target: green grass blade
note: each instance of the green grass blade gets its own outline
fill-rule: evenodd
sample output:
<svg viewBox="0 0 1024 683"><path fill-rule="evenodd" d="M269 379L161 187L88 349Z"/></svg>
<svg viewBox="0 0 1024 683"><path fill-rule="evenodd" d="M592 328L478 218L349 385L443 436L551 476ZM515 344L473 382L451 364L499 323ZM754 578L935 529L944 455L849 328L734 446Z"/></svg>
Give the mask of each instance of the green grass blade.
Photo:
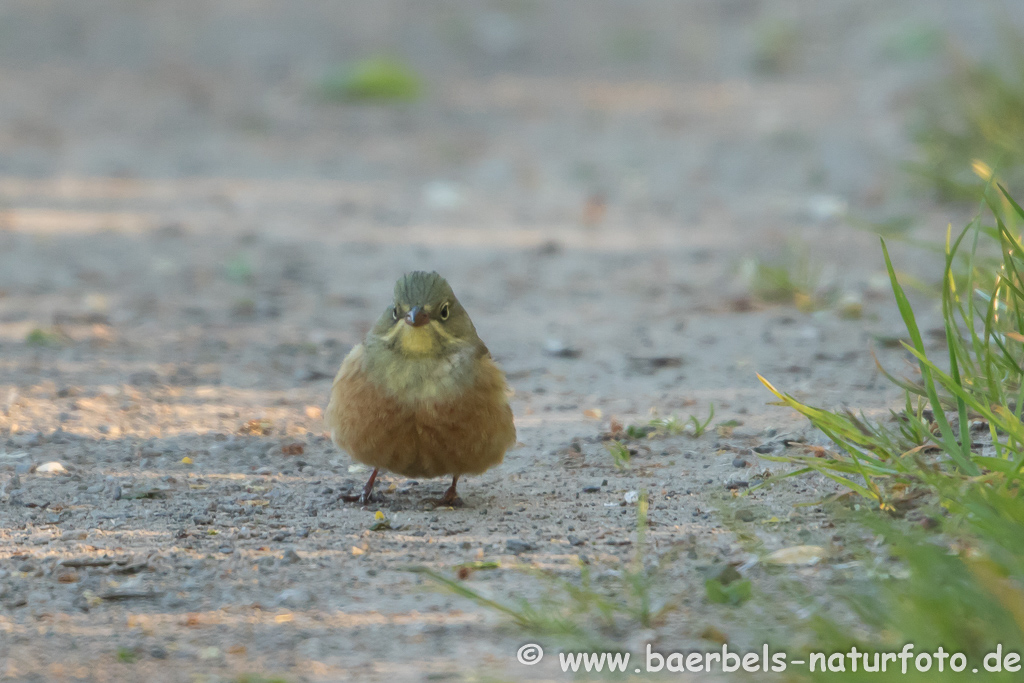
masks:
<svg viewBox="0 0 1024 683"><path fill-rule="evenodd" d="M944 447L962 469L969 475L973 476L979 473L969 458L969 443L958 444L944 413L928 366L924 363L920 363L923 383L933 410L934 416L940 430ZM923 341L910 304L898 280L883 238L881 244L886 265L899 310L912 340L914 348L920 351L921 355L925 354Z"/></svg>

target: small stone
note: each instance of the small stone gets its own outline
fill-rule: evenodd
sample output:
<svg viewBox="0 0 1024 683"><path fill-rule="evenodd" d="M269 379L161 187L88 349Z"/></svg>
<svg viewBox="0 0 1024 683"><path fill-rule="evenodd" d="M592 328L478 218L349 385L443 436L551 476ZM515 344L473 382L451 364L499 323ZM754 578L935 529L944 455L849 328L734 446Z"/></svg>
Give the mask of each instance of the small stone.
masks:
<svg viewBox="0 0 1024 683"><path fill-rule="evenodd" d="M572 546L580 546L584 545L587 541L571 534L567 536L567 539Z"/></svg>
<svg viewBox="0 0 1024 683"><path fill-rule="evenodd" d="M13 438L14 445L19 448L29 448L38 446L43 443L43 438L41 432L35 432L29 435L23 435Z"/></svg>
<svg viewBox="0 0 1024 683"><path fill-rule="evenodd" d="M306 588L291 588L283 591L276 596L274 600L276 605L294 608L304 608L310 606L314 601L313 595Z"/></svg>
<svg viewBox="0 0 1024 683"><path fill-rule="evenodd" d="M140 370L130 374L128 380L128 385L138 386L155 385L160 383L160 377L154 370Z"/></svg>
<svg viewBox="0 0 1024 683"><path fill-rule="evenodd" d="M205 515L195 515L193 518L193 522L197 525L207 525L212 524L213 521L212 517Z"/></svg>
<svg viewBox="0 0 1024 683"><path fill-rule="evenodd" d="M591 485L587 486L584 486L582 490L585 493L596 493L601 491L601 487L596 485Z"/></svg>
<svg viewBox="0 0 1024 683"><path fill-rule="evenodd" d="M74 569L60 570L56 575L57 581L64 584L79 582L79 575Z"/></svg>
<svg viewBox="0 0 1024 683"><path fill-rule="evenodd" d="M562 340L554 338L550 338L544 344L544 353L553 357L574 359L579 357L582 352L580 349L572 347Z"/></svg>
<svg viewBox="0 0 1024 683"><path fill-rule="evenodd" d="M284 553L282 557L282 564L292 564L300 562L301 558L296 551L292 549L287 549Z"/></svg>
<svg viewBox="0 0 1024 683"><path fill-rule="evenodd" d="M88 532L85 530L71 530L65 531L59 537L61 541L83 540L87 538Z"/></svg>
<svg viewBox="0 0 1024 683"><path fill-rule="evenodd" d="M66 468L59 462L55 461L51 461L39 465L36 469L36 473L43 474L66 474L67 472Z"/></svg>
<svg viewBox="0 0 1024 683"><path fill-rule="evenodd" d="M755 514L750 510L744 509L736 512L735 517L737 520L745 522L752 522L755 518Z"/></svg>
<svg viewBox="0 0 1024 683"><path fill-rule="evenodd" d="M737 468L743 468L747 466L747 461L741 457L737 457L732 460L732 465Z"/></svg>
<svg viewBox="0 0 1024 683"><path fill-rule="evenodd" d="M169 593L161 601L162 606L167 609L177 609L185 606L187 602L183 597L173 593Z"/></svg>
<svg viewBox="0 0 1024 683"><path fill-rule="evenodd" d="M534 545L528 542L518 539L508 539L506 542L506 549L510 552L517 555L524 552L527 552L534 549Z"/></svg>
<svg viewBox="0 0 1024 683"><path fill-rule="evenodd" d="M163 647L159 646L153 646L149 651L150 656L156 659L167 659L167 651Z"/></svg>

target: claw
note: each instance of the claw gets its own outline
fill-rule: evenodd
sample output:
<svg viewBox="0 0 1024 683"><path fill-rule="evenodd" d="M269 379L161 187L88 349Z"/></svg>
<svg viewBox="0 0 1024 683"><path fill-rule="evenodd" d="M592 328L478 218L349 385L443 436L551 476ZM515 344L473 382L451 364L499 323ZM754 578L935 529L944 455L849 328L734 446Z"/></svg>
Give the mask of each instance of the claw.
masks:
<svg viewBox="0 0 1024 683"><path fill-rule="evenodd" d="M364 505L370 502L370 500L375 482L378 472L378 468L374 468L358 500L360 504Z"/></svg>
<svg viewBox="0 0 1024 683"><path fill-rule="evenodd" d="M457 494L456 486L460 475L455 475L451 485L442 497L438 502L443 505L457 507L462 505L463 503Z"/></svg>

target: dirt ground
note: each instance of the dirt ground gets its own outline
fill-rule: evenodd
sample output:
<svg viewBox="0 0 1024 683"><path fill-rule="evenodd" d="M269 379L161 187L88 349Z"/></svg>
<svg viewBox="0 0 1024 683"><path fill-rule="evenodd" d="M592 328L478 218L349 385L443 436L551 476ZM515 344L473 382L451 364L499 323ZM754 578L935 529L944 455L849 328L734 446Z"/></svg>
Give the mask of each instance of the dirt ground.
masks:
<svg viewBox="0 0 1024 683"><path fill-rule="evenodd" d="M877 373L870 351L898 371L906 359L879 341L902 332L867 222L913 211L925 239L966 215L914 193L898 164L914 155L908 134L914 90L941 73L941 53L923 56L905 47L931 30L972 53L993 31L991 6L947 0L592 2L32 2L0 2L0 588L0 681L236 681L247 675L291 681L569 680L550 657L534 668L516 662L518 646L534 640L491 613L404 570L412 565L444 570L474 560L497 561L501 568L472 572L465 583L501 601L545 593L529 566L577 577L581 561L612 577L636 552L634 491L650 495L650 561L687 551L663 569L658 590L680 601L663 625L623 637L626 646L681 650L714 648L713 632L740 648L758 648L772 619L799 608L772 594L781 578L798 580L820 595L858 570L842 563L843 539L822 507L794 507L834 492L828 481L799 477L739 499L744 484L780 467L751 449L777 453L786 438L825 443L789 411L772 405L755 372L815 405L852 405L879 416L900 397ZM367 477L327 440L321 418L335 368L387 305L395 278L412 269L438 270L448 278L512 385L519 442L501 467L461 483L462 509L432 509L447 483L383 476L380 501L366 507L345 500ZM752 303L743 263L806 249L826 285L864 307L860 318ZM378 52L404 55L425 78L425 98L400 107L330 103L317 96L316 84L335 65ZM737 426L639 442L629 468L618 469L600 440L612 421L643 424L653 415L707 415ZM703 584L709 566L739 564L761 598L735 609L706 603ZM829 547L830 560L780 576L758 563L750 539L765 553L799 543ZM904 270L927 273L921 252L896 248ZM935 308L922 299L923 328L935 327ZM371 532L378 509L393 529Z"/></svg>

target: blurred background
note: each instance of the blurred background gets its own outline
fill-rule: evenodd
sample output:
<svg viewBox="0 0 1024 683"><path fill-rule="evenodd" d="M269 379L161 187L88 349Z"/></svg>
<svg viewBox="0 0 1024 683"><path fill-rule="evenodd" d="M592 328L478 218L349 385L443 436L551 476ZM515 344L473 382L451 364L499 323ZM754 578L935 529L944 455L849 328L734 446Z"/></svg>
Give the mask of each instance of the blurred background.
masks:
<svg viewBox="0 0 1024 683"><path fill-rule="evenodd" d="M579 571L553 518L584 539L610 537L594 563L628 562L635 520L618 501L579 512L580 492L651 490L662 539L697 538L714 562L743 563L742 551L709 513L748 461L717 457L733 444L751 459L759 438L797 428L797 418L771 407L756 371L815 405L884 407L903 394L878 380L870 348L899 368L901 325L877 244L886 235L914 297L937 293L939 254L925 249L971 218L992 169L1020 199L1024 194L1024 3L950 0L373 0L91 0L0 0L0 426L8 477L0 495L29 502L8 509L11 571L0 567L0 594L22 639L0 643L0 658L30 671L42 660L61 668L70 641L87 679L89 656L113 667L141 660L161 673L172 641L196 675L249 658L326 681L376 665L380 680L421 680L421 669L443 672L511 660L510 636L451 596L428 594L394 566L413 561L440 565L508 555L507 540L528 536L544 566ZM321 414L337 364L387 306L395 278L411 269L437 270L447 277L512 384L520 445L503 467L467 484L468 509L424 516L400 477L386 489L409 534L368 536L372 513L338 501L362 477L324 436ZM35 569L27 547L88 529L69 541L160 560L140 577L170 597L133 603L97 602L109 577L84 570L64 584ZM599 437L606 429L659 416L704 412L712 403L718 432L660 450L673 470L615 468ZM703 626L702 580L679 562L673 586L698 586L670 633L679 648L725 641ZM834 489L802 481L768 498L778 518ZM479 579L515 598L536 587L532 575L496 571ZM942 323L934 295L919 308L920 329L942 344ZM746 613L709 619L741 642L754 641ZM79 479L29 476L48 459L65 463ZM821 544L833 543L818 510L804 509ZM41 615L72 615L44 635ZM64 516L42 511L41 501L64 501ZM263 604L301 616L277 622ZM153 617L145 628L127 610Z"/></svg>
<svg viewBox="0 0 1024 683"><path fill-rule="evenodd" d="M173 214L219 210L218 224L285 221L279 210L257 211L259 200L275 203L256 188L244 200L219 187L235 210L202 204L198 182L185 191L182 181L249 180L293 187L323 213L289 218L297 226L365 220L384 226L427 222L444 210L446 224L596 222L600 213L588 200L604 204L609 217L692 228L722 212L735 221L823 220L846 211L870 215L906 194L899 165L923 156L912 144L918 95L958 60L992 59L1001 51L1000 29L1022 21L1019 3L848 0L827 4L800 1L716 0L575 3L505 0L498 2L259 3L149 2L6 2L2 8L0 64L4 102L0 117L0 173L28 184L4 188L5 222L13 228L59 221L40 212L45 198L72 212L76 199L94 209L114 191L70 189L74 182L103 179L137 181L121 200L101 207L123 209L123 227L150 228ZM67 181L63 191L44 190L43 179ZM90 218L83 213L70 220L82 227Z"/></svg>
<svg viewBox="0 0 1024 683"><path fill-rule="evenodd" d="M866 277L848 277L840 266L865 231L902 234L919 227L937 229L970 215L970 206L942 204L981 184L970 167L981 146L1001 171L1020 147L1019 64L1014 35L1024 12L1019 3L855 0L830 3L742 0L551 2L506 0L491 2L258 2L5 2L0 8L0 290L33 293L31 307L0 301L9 322L0 335L14 341L58 318L96 312L120 320L255 319L305 306L297 326L343 328L350 318L323 313L388 287L397 272L411 267L462 268L471 282L491 267L486 249L589 248L635 254L646 248L705 264L708 248L732 250L716 269L689 277L664 260L654 285L633 286L633 292L722 291L739 309L759 300L861 298L872 289ZM580 264L620 291L615 258ZM500 290L512 295L535 277L521 271L505 276ZM372 258L345 258L354 251L386 247ZM287 283L301 280L309 291L289 297ZM542 325L557 337L560 311ZM554 274L550 286L563 293L571 285ZM411 248L443 248L425 258Z"/></svg>

